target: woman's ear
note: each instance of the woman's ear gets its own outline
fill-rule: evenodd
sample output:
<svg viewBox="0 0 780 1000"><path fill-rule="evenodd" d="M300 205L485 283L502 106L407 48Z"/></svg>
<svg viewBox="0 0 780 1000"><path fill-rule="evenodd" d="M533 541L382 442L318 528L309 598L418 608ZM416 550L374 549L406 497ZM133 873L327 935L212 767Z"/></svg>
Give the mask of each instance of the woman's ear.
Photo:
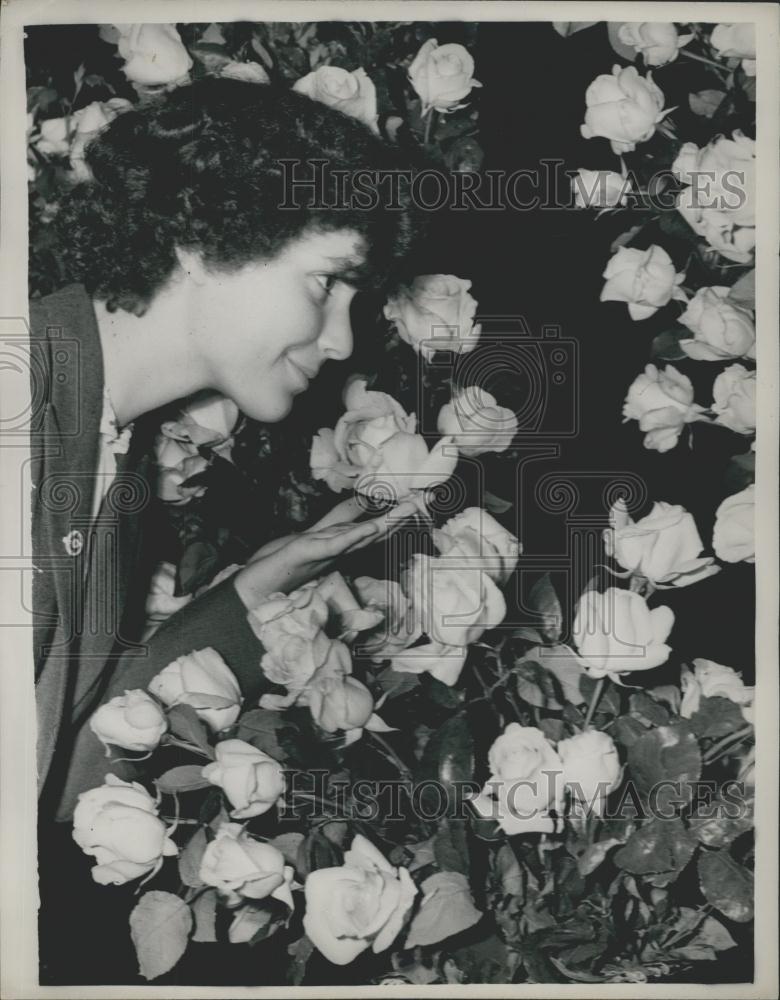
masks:
<svg viewBox="0 0 780 1000"><path fill-rule="evenodd" d="M175 252L178 263L183 272L194 282L199 285L204 284L206 279L206 269L201 255L198 251L193 251L176 247Z"/></svg>

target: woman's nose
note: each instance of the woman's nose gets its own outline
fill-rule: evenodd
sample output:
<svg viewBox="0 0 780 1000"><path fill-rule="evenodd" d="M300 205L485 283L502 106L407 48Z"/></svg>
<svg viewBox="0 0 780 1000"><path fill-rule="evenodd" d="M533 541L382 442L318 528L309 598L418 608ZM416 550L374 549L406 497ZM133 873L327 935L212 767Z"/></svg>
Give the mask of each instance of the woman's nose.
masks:
<svg viewBox="0 0 780 1000"><path fill-rule="evenodd" d="M351 356L353 348L353 339L350 315L350 304L352 295L340 306L331 311L327 319L320 338L321 348L326 358L330 360L343 361Z"/></svg>

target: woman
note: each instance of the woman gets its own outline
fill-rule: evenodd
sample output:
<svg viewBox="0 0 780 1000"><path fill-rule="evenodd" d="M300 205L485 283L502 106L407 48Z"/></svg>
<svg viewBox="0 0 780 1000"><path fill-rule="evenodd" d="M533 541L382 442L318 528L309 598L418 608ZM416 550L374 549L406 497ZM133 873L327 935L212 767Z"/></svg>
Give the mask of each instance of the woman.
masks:
<svg viewBox="0 0 780 1000"><path fill-rule="evenodd" d="M280 421L326 361L344 361L353 350L348 311L356 289L392 282L410 248L413 228L407 208L354 208L337 198L345 175L394 167L390 150L358 122L295 93L230 80L204 80L123 113L88 148L86 160L94 179L75 188L58 216L66 273L75 283L31 305L34 398L38 403L33 431L33 516L35 643L41 826L70 817L78 793L101 782L110 765L84 721L111 692L142 685L176 656L209 644L230 663L247 698L260 691L259 646L246 621L246 611L269 592L293 588L320 574L337 556L375 541L386 528L381 519L355 524L360 509L348 501L303 534L264 547L243 569L168 621L145 647L138 643L149 574L140 533L151 494L150 432L141 418L159 407L209 389L223 394L256 421ZM317 161L319 187L297 185L293 210L278 207L290 199L285 161L296 162L307 177L308 161Z"/></svg>

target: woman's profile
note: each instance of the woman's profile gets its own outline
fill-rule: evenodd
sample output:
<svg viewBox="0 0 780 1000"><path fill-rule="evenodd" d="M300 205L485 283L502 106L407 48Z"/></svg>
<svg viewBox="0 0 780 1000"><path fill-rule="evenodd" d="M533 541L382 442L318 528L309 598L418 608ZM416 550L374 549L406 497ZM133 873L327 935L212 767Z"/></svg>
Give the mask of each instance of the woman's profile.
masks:
<svg viewBox="0 0 780 1000"><path fill-rule="evenodd" d="M357 289L392 282L413 240L411 212L403 206L363 208L337 200L343 177L358 171L380 171L394 166L390 150L363 125L306 97L266 86L227 80L202 80L141 104L117 117L89 148L85 159L92 177L75 188L58 217L67 287L30 305L33 348L40 363L34 392L45 394L42 418L34 430L35 645L41 818L68 818L78 794L109 770L103 749L83 723L108 692L135 686L181 654L208 644L230 660L245 695L256 694L259 678L257 641L246 623L246 609L270 592L291 589L316 576L340 554L375 540L385 526L378 520L354 524L359 509L348 501L307 531L261 549L239 572L173 617L146 646L138 646L140 613L148 580L140 540L151 475L147 436L133 422L162 406L207 390L222 393L250 418L271 423L283 419L326 361L342 361L351 354L350 303ZM296 191L296 209L284 210L285 163L317 164L321 187Z"/></svg>

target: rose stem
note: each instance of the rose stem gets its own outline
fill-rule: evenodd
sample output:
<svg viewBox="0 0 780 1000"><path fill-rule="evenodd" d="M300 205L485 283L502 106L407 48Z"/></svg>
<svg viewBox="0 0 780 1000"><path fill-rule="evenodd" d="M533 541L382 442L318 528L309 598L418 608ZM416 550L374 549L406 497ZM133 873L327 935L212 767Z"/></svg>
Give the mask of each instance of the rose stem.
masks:
<svg viewBox="0 0 780 1000"><path fill-rule="evenodd" d="M589 727L597 705L602 693L605 681L605 677L601 677L596 683L587 712L584 722L583 731L586 731Z"/></svg>
<svg viewBox="0 0 780 1000"><path fill-rule="evenodd" d="M367 731L369 736L382 748L383 755L395 765L403 777L407 780L411 780L412 775L409 769L386 741L376 733L371 731Z"/></svg>
<svg viewBox="0 0 780 1000"><path fill-rule="evenodd" d="M424 145L426 148L429 144L434 114L434 108L430 108L426 116L426 121L424 135Z"/></svg>

